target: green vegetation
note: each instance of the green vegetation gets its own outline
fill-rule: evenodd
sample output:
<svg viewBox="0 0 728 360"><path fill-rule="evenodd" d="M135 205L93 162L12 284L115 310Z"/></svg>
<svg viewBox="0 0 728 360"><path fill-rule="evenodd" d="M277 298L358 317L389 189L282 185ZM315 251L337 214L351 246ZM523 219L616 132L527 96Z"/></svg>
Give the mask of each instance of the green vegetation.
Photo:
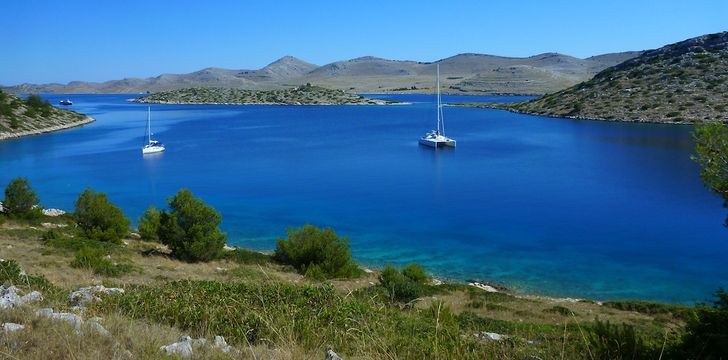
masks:
<svg viewBox="0 0 728 360"><path fill-rule="evenodd" d="M410 302L422 296L426 290L424 288L429 278L422 267L416 264L411 264L399 271L391 265L386 266L382 271L379 277L379 286L385 290L391 302Z"/></svg>
<svg viewBox="0 0 728 360"><path fill-rule="evenodd" d="M160 212L153 205L148 208L138 220L138 231L142 239L150 241L159 241L159 235L158 235L160 223Z"/></svg>
<svg viewBox="0 0 728 360"><path fill-rule="evenodd" d="M71 111L59 109L54 107L46 100L37 95L31 95L25 100L16 96L0 91L0 140L10 137L22 132L42 132L51 127L61 128L66 125L86 119L84 115ZM89 122L94 120L89 118Z"/></svg>
<svg viewBox="0 0 728 360"><path fill-rule="evenodd" d="M146 103L180 103L203 104L265 104L288 105L338 105L361 104L385 104L393 102L366 98L339 90L334 90L308 84L296 88L283 90L247 90L228 88L189 88L160 92L133 100L137 102Z"/></svg>
<svg viewBox="0 0 728 360"><path fill-rule="evenodd" d="M129 229L130 221L117 206L109 202L105 193L97 193L88 187L84 192L81 193L75 203L75 219L83 235L89 239L113 243L120 243L122 238L128 233Z"/></svg>
<svg viewBox="0 0 728 360"><path fill-rule="evenodd" d="M604 70L591 79L571 87L527 102L495 104L472 104L471 106L500 108L514 111L548 116L645 122L666 122L679 123L712 120L726 121L728 114L722 105L725 101L721 98L728 90L728 31L716 34L705 35L645 52L641 55Z"/></svg>
<svg viewBox="0 0 728 360"><path fill-rule="evenodd" d="M601 360L654 359L660 357L660 351L655 344L646 344L642 336L636 332L634 326L626 324L617 325L613 325L608 322L602 322L597 319L594 324L589 333L589 342L593 351L593 358Z"/></svg>
<svg viewBox="0 0 728 360"><path fill-rule="evenodd" d="M221 215L213 208L204 204L202 200L194 197L190 190L182 189L173 197L169 201L170 212L164 211L160 212L159 238L163 244L169 246L174 257L181 260L193 262L202 261L208 261L218 257L226 243L226 234L222 233L218 227L221 221Z"/></svg>
<svg viewBox="0 0 728 360"><path fill-rule="evenodd" d="M698 124L693 134L696 145L695 149L697 156L692 157L702 168L700 175L704 183L723 198L725 206L728 206L728 127L722 123L714 122L709 123ZM726 220L726 226L728 226L728 217Z"/></svg>
<svg viewBox="0 0 728 360"><path fill-rule="evenodd" d="M260 252L244 249L239 248L239 249L230 250L222 252L219 258L227 260L241 264L262 264L271 263L273 260L271 255L265 254Z"/></svg>
<svg viewBox="0 0 728 360"><path fill-rule="evenodd" d="M40 216L42 208L37 205L40 201L35 192L30 186L28 179L19 177L12 180L6 187L4 192L5 197L2 203L4 214L14 218L36 218Z"/></svg>
<svg viewBox="0 0 728 360"><path fill-rule="evenodd" d="M362 272L352 258L349 248L350 246L346 237L338 237L332 228L321 229L308 224L298 229L289 229L287 239L277 239L274 259L280 263L293 266L302 274L314 279L347 278L359 276Z"/></svg>

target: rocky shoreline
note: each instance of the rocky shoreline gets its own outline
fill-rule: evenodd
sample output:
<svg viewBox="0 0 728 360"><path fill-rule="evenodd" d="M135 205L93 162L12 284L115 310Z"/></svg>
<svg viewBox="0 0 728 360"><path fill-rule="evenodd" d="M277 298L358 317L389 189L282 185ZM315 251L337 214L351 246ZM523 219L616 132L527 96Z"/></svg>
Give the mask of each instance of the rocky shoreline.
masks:
<svg viewBox="0 0 728 360"><path fill-rule="evenodd" d="M82 120L61 125L57 125L38 129L22 131L18 132L0 132L0 141L2 140L18 138L27 136L38 135L67 129L82 126L90 123L95 121L97 119L87 116Z"/></svg>

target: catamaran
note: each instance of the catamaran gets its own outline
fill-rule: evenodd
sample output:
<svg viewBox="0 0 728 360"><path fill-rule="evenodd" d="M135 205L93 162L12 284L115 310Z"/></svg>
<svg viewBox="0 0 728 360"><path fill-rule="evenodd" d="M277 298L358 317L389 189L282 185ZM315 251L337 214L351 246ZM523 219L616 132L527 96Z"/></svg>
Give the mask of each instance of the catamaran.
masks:
<svg viewBox="0 0 728 360"><path fill-rule="evenodd" d="M143 154L147 154L161 152L165 150L165 146L160 142L152 139L151 136L152 135L151 130L151 115L150 107L148 107L148 114L146 131L146 144L143 146L142 151Z"/></svg>
<svg viewBox="0 0 728 360"><path fill-rule="evenodd" d="M439 63L436 67L437 69L437 129L431 131L419 139L419 143L423 145L435 148L448 146L449 147L456 147L456 140L449 138L445 135L444 117L441 100L440 89Z"/></svg>

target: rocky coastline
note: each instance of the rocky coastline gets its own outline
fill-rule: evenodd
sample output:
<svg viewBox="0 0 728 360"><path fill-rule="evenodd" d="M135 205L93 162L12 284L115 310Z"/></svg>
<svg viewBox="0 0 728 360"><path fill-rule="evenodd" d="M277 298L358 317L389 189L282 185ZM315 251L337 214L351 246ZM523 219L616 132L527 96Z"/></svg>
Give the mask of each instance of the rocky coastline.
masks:
<svg viewBox="0 0 728 360"><path fill-rule="evenodd" d="M87 116L82 120L81 120L65 124L46 127L41 128L37 129L14 132L0 132L0 141L2 140L19 138L27 136L38 135L67 129L82 126L90 123L95 121L97 119Z"/></svg>

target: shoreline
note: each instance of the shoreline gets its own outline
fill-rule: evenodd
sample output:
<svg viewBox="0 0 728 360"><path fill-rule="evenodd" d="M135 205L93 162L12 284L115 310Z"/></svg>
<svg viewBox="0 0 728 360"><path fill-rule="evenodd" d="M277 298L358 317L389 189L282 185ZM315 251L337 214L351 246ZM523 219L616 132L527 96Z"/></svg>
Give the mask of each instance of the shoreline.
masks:
<svg viewBox="0 0 728 360"><path fill-rule="evenodd" d="M62 125L57 125L33 130L29 130L13 133L0 132L0 141L10 139L14 139L28 136L39 135L59 131L82 126L96 121L96 119L89 116L87 116L82 120Z"/></svg>
<svg viewBox="0 0 728 360"><path fill-rule="evenodd" d="M143 104L175 105L251 105L274 106L377 106L400 105L410 105L413 103L405 102L388 102L384 101L372 103L344 103L340 104L328 103L311 104L307 103L298 103L294 104L288 103L268 103L264 102L248 103L235 103L213 102L188 102L166 101L138 101L134 98L125 100L128 102Z"/></svg>
<svg viewBox="0 0 728 360"><path fill-rule="evenodd" d="M449 104L446 106L463 107L485 109L502 110L517 114L546 117L550 118L561 119L595 121L605 122L624 123L658 124L667 125L694 125L694 122L682 121L661 121L645 119L610 119L594 117L578 116L543 114L510 108L508 107L488 106L489 103L478 104L470 103L462 103L458 104ZM491 103L494 104L501 104L499 103Z"/></svg>

